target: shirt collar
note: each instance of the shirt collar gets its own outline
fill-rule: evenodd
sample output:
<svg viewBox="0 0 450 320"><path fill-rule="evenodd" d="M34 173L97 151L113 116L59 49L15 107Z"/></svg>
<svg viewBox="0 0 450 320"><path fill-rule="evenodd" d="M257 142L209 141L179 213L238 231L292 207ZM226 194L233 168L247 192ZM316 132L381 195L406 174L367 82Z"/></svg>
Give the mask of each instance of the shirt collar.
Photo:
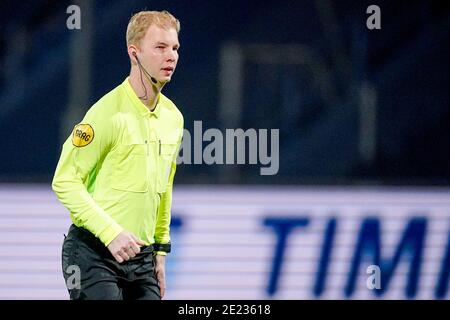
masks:
<svg viewBox="0 0 450 320"><path fill-rule="evenodd" d="M160 99L161 93L158 93L158 95L155 109L151 112L148 107L138 98L131 85L129 81L129 77L127 77L122 84L128 97L131 101L134 106L139 113L144 116L152 116L153 114L157 118L161 117L160 116L161 108L160 103Z"/></svg>

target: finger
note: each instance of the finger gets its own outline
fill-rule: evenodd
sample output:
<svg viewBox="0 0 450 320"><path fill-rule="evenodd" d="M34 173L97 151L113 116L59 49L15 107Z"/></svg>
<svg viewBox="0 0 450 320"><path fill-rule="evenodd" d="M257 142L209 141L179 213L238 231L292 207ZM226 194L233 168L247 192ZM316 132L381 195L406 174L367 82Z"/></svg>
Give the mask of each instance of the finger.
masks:
<svg viewBox="0 0 450 320"><path fill-rule="evenodd" d="M138 245L143 246L147 245L146 244L143 240L139 239L136 240L138 241L136 241Z"/></svg>
<svg viewBox="0 0 450 320"><path fill-rule="evenodd" d="M158 274L157 272L157 277L160 289L160 293L162 299L163 298L165 293L166 286L165 281L165 277L163 272L159 272Z"/></svg>
<svg viewBox="0 0 450 320"><path fill-rule="evenodd" d="M130 258L127 253L123 251L119 251L118 253L122 258L123 260L128 261Z"/></svg>
<svg viewBox="0 0 450 320"><path fill-rule="evenodd" d="M142 240L138 238L134 235L132 233L132 237L137 244L137 245L144 246L147 244Z"/></svg>
<svg viewBox="0 0 450 320"><path fill-rule="evenodd" d="M118 263L122 263L124 261L122 257L118 254L114 255L114 257Z"/></svg>
<svg viewBox="0 0 450 320"><path fill-rule="evenodd" d="M124 250L129 257L132 258L136 256L134 255L136 255L134 250L132 246L131 246L124 248Z"/></svg>
<svg viewBox="0 0 450 320"><path fill-rule="evenodd" d="M160 283L160 294L161 298L163 298L165 294L165 283Z"/></svg>
<svg viewBox="0 0 450 320"><path fill-rule="evenodd" d="M136 242L132 242L130 245L130 249L136 254L140 252L141 251L140 248Z"/></svg>

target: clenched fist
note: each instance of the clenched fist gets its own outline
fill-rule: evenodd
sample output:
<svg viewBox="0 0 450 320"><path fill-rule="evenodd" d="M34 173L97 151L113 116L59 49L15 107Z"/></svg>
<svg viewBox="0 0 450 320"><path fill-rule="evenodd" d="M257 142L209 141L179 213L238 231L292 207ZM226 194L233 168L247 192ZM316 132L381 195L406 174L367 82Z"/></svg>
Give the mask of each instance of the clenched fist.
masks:
<svg viewBox="0 0 450 320"><path fill-rule="evenodd" d="M121 263L130 259L131 258L135 257L136 254L140 252L140 246L146 245L142 240L138 239L135 235L131 233L126 231L122 231L107 247L117 262Z"/></svg>

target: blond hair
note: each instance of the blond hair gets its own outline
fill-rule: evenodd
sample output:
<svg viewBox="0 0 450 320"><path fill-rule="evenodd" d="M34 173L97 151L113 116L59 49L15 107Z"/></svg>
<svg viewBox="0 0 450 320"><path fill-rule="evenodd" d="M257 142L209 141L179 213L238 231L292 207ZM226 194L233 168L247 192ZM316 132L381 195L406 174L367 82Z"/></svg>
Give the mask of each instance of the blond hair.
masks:
<svg viewBox="0 0 450 320"><path fill-rule="evenodd" d="M165 10L161 11L142 11L137 13L132 16L128 24L126 33L126 37L127 47L131 44L135 45L139 45L141 40L143 39L148 29L151 25L155 25L161 28L167 29L174 28L179 34L180 28L180 24L179 20L175 18L172 14Z"/></svg>

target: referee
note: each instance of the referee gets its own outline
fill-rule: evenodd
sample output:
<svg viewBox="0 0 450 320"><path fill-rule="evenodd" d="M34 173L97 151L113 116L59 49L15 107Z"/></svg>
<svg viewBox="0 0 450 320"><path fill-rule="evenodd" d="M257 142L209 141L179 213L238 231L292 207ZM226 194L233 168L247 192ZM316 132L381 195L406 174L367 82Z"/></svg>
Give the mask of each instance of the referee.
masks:
<svg viewBox="0 0 450 320"><path fill-rule="evenodd" d="M65 142L52 182L52 187L58 198L69 211L72 222L62 248L62 270L71 299L162 299L165 291L165 256L170 250L169 228L171 217L172 188L176 167L176 157L181 144L183 128L183 116L172 101L161 93L163 86L170 81L177 65L179 44L178 35L180 28L179 21L167 11L141 11L130 18L126 33L126 40L131 66L129 77L93 105ZM79 268L79 284L68 285L74 266Z"/></svg>

